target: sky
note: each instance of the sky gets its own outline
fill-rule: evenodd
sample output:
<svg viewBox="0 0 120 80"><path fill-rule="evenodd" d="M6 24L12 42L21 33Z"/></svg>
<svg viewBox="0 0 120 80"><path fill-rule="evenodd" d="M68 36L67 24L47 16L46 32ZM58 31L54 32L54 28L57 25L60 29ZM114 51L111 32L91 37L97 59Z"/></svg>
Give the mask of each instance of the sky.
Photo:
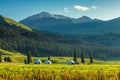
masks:
<svg viewBox="0 0 120 80"><path fill-rule="evenodd" d="M41 13L42 12L48 12L52 14L58 14L68 16L74 18L79 18L83 16L87 16L93 18L93 19L95 18L103 20L107 20L115 18L120 17L120 0L0 0L0 15L2 15L13 19L17 21L19 21L26 18L27 17L32 15Z"/></svg>

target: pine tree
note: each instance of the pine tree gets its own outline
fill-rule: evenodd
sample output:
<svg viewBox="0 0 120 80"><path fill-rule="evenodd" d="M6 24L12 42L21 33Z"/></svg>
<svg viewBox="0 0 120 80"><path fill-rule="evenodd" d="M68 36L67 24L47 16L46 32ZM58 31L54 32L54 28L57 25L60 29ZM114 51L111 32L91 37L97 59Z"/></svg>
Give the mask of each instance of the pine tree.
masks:
<svg viewBox="0 0 120 80"><path fill-rule="evenodd" d="M2 62L2 55L0 55L0 62Z"/></svg>
<svg viewBox="0 0 120 80"><path fill-rule="evenodd" d="M74 48L74 52L73 59L74 62L77 62L77 57L76 48Z"/></svg>
<svg viewBox="0 0 120 80"><path fill-rule="evenodd" d="M4 62L7 62L7 57L4 57Z"/></svg>
<svg viewBox="0 0 120 80"><path fill-rule="evenodd" d="M48 56L48 60L51 60L51 58L52 57Z"/></svg>
<svg viewBox="0 0 120 80"><path fill-rule="evenodd" d="M27 64L27 60L25 59L24 58L24 63Z"/></svg>
<svg viewBox="0 0 120 80"><path fill-rule="evenodd" d="M81 50L81 63L85 63L84 56L84 54Z"/></svg>
<svg viewBox="0 0 120 80"><path fill-rule="evenodd" d="M7 62L12 62L11 57L7 57Z"/></svg>
<svg viewBox="0 0 120 80"><path fill-rule="evenodd" d="M0 62L2 62L2 53L0 51Z"/></svg>
<svg viewBox="0 0 120 80"><path fill-rule="evenodd" d="M93 63L93 55L91 51L89 56L90 58L90 63Z"/></svg>
<svg viewBox="0 0 120 80"><path fill-rule="evenodd" d="M28 51L27 59L28 61L28 63L29 65L32 61L31 57L31 53L32 52Z"/></svg>

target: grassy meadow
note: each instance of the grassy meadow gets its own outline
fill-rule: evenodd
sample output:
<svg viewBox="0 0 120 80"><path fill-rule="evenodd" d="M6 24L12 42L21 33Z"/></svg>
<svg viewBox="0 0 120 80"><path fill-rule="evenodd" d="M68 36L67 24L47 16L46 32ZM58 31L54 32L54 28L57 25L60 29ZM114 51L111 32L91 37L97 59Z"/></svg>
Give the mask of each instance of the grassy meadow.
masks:
<svg viewBox="0 0 120 80"><path fill-rule="evenodd" d="M33 63L29 64L24 64L24 59L26 59L26 56L21 54L21 53L14 52L10 52L0 49L0 51L2 54L2 58L9 56L10 57L12 62L1 62L0 65L0 80L120 80L120 61L118 60L113 61L108 61L94 60L94 62L93 64L89 64L89 59L85 59L86 64L81 64L81 59L79 58L76 59L80 62L80 64L72 65L68 65L67 63L68 61L73 59L73 57L51 57L52 64L44 64L44 61L47 60L48 57L32 57L32 59ZM40 59L42 62L42 64L33 64L35 59Z"/></svg>
<svg viewBox="0 0 120 80"><path fill-rule="evenodd" d="M120 65L110 65L90 64L92 65L84 64L76 65L60 64L29 64L13 63L0 63L0 80L120 80Z"/></svg>

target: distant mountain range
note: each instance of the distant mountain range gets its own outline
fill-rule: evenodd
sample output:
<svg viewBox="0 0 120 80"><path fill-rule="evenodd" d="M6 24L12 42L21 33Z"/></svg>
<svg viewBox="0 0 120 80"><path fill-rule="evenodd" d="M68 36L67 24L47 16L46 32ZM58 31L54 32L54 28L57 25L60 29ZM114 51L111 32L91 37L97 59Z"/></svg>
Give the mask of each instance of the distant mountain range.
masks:
<svg viewBox="0 0 120 80"><path fill-rule="evenodd" d="M111 20L105 21L104 21L97 19L92 19L86 16L84 16L80 18L77 19L64 16L63 15L51 14L47 12L42 12L42 13L31 16L25 19L20 21L20 23L24 24L31 27L32 28L37 29L42 31L43 30L58 32L62 33L63 34L74 34L89 33L120 33L120 18L116 18Z"/></svg>
<svg viewBox="0 0 120 80"><path fill-rule="evenodd" d="M85 51L84 52L86 56L84 57L89 57L89 54L91 50L93 53L94 58L101 59L111 59L115 58L119 59L120 54L120 50L118 49L106 46L102 45L104 44L99 44L89 43L86 38L86 41L79 38L71 38L65 37L59 33L47 31L39 31L31 28L15 21L9 18L2 16L0 16L0 49L14 52L20 52L26 55L29 52L27 51L31 51L33 57L34 56L50 56L48 55L55 56L72 56L74 48L77 48L77 53L79 58L80 56L81 51ZM60 16L59 16L59 18L64 18ZM80 37L84 39L86 37ZM48 16L50 16L49 14ZM46 17L45 15L44 17ZM91 40L90 42L92 42Z"/></svg>

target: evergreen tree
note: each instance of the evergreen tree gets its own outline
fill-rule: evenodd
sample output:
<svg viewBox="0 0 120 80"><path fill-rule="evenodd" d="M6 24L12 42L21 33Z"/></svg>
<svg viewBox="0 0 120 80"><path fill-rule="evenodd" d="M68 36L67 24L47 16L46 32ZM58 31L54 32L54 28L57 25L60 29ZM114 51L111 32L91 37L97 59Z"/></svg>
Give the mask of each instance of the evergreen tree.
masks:
<svg viewBox="0 0 120 80"><path fill-rule="evenodd" d="M24 63L27 64L27 59L24 59Z"/></svg>
<svg viewBox="0 0 120 80"><path fill-rule="evenodd" d="M93 55L91 51L89 55L90 59L90 63L93 63Z"/></svg>
<svg viewBox="0 0 120 80"><path fill-rule="evenodd" d="M4 61L7 62L12 62L11 57L4 57Z"/></svg>
<svg viewBox="0 0 120 80"><path fill-rule="evenodd" d="M4 57L4 62L7 62L7 57Z"/></svg>
<svg viewBox="0 0 120 80"><path fill-rule="evenodd" d="M28 61L28 63L29 65L32 61L31 57L31 53L32 52L28 51L27 59Z"/></svg>
<svg viewBox="0 0 120 80"><path fill-rule="evenodd" d="M76 48L74 48L74 52L73 59L74 62L77 62L77 57Z"/></svg>
<svg viewBox="0 0 120 80"><path fill-rule="evenodd" d="M7 62L12 62L11 57L7 57Z"/></svg>
<svg viewBox="0 0 120 80"><path fill-rule="evenodd" d="M102 57L104 61L107 61L106 55L104 54L102 54Z"/></svg>
<svg viewBox="0 0 120 80"><path fill-rule="evenodd" d="M0 53L0 62L2 62L2 55Z"/></svg>
<svg viewBox="0 0 120 80"><path fill-rule="evenodd" d="M48 56L48 60L51 60L51 58L52 57Z"/></svg>
<svg viewBox="0 0 120 80"><path fill-rule="evenodd" d="M84 56L84 54L81 50L81 63L85 63Z"/></svg>

